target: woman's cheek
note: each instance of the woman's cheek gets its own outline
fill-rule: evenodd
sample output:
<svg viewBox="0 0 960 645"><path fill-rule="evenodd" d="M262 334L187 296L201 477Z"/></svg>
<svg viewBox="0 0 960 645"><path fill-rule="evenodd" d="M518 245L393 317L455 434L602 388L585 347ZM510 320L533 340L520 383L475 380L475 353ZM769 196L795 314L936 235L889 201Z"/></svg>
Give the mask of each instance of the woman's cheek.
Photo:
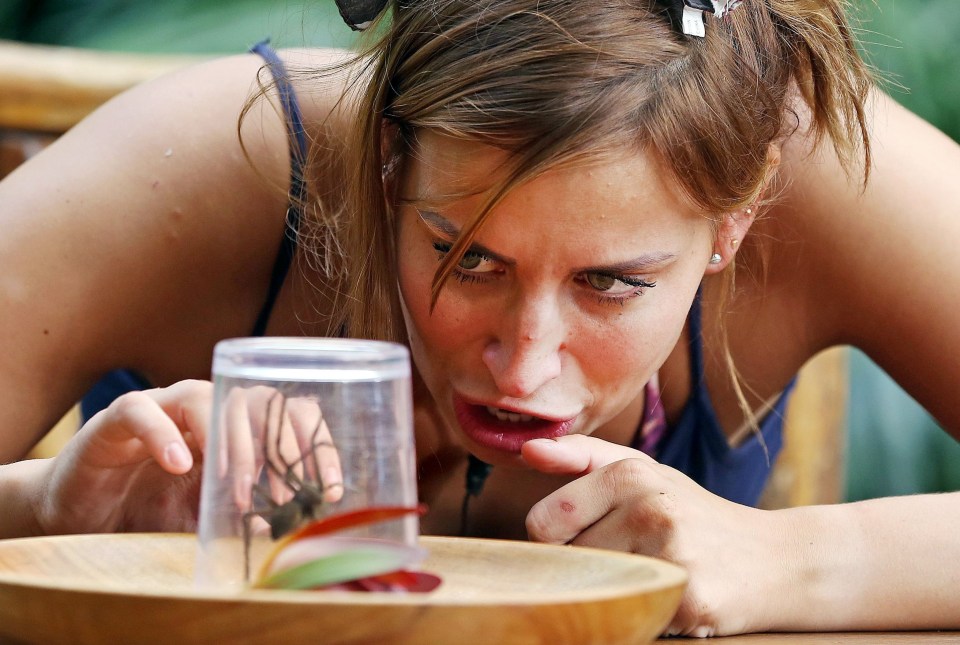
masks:
<svg viewBox="0 0 960 645"><path fill-rule="evenodd" d="M674 348L685 320L683 307L672 303L665 307L641 307L642 303L634 303L633 310L629 310L629 302L627 309L603 320L596 320L579 328L577 335L579 339L570 348L576 347L576 355L582 371L595 390L602 390L606 395L618 401L625 397L632 398L660 368Z"/></svg>
<svg viewBox="0 0 960 645"><path fill-rule="evenodd" d="M638 382L643 381L659 367L657 360L659 353L651 343L651 336L638 334L637 330L643 328L640 324L629 321L630 316L624 316L616 321L612 321L589 333L585 332L580 335L580 342L577 343L580 366L589 379L596 385L603 384L603 389L609 391L630 390L636 388Z"/></svg>
<svg viewBox="0 0 960 645"><path fill-rule="evenodd" d="M435 255L417 260L410 256L400 263L398 274L404 317L413 358L422 375L429 380L429 375L443 364L450 362L452 356L457 353L474 328L469 302L465 302L447 286L441 292L435 307L431 312L431 287L436 267Z"/></svg>
<svg viewBox="0 0 960 645"><path fill-rule="evenodd" d="M429 296L425 302L420 302L417 308L412 314L413 322L419 334L429 350L436 353L451 351L461 348L471 340L484 326L483 316L469 300L450 293L448 289L443 289L432 313L430 309Z"/></svg>

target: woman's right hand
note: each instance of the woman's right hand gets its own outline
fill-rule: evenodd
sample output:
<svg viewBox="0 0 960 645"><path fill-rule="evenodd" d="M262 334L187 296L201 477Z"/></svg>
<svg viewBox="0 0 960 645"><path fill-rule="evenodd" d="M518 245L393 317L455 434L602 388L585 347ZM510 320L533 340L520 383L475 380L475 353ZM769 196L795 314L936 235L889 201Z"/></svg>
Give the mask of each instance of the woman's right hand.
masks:
<svg viewBox="0 0 960 645"><path fill-rule="evenodd" d="M124 394L88 421L50 464L38 500L36 515L40 530L46 534L140 531L193 531L196 526L201 475L201 463L211 417L212 383L191 379L168 387Z"/></svg>
<svg viewBox="0 0 960 645"><path fill-rule="evenodd" d="M196 531L202 467L210 433L213 387L209 381L187 380L168 387L124 394L89 420L43 472L35 515L42 534L113 532ZM271 510L264 500L270 497L276 506L292 499L294 479L314 481L328 503L337 501L343 494L340 461L318 402L310 397L285 397L273 387L231 388L218 414L224 425L220 430L219 454L206 457L218 461L218 474L231 479L236 507L242 514L252 510L258 514ZM270 526L271 519L261 517Z"/></svg>

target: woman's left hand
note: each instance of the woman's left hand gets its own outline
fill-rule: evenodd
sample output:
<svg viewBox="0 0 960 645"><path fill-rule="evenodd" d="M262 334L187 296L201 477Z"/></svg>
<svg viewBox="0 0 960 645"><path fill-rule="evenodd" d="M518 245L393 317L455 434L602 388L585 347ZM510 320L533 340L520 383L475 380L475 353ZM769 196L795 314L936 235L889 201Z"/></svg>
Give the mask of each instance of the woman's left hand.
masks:
<svg viewBox="0 0 960 645"><path fill-rule="evenodd" d="M574 475L579 477L537 503L527 515L526 523L529 539L540 542L598 547L638 553L674 562L687 570L690 579L679 609L666 633L701 636L730 634L763 629L763 618L776 598L788 595L771 591L770 583L780 579L783 561L774 513L739 505L711 493L677 470L659 463L640 451L583 435L572 435L553 440L541 439L528 442L522 447L522 456L529 466L544 473Z"/></svg>
<svg viewBox="0 0 960 645"><path fill-rule="evenodd" d="M196 531L203 452L210 418L213 385L206 381L182 381L168 387L126 393L91 418L47 466L36 514L42 534L153 531Z"/></svg>

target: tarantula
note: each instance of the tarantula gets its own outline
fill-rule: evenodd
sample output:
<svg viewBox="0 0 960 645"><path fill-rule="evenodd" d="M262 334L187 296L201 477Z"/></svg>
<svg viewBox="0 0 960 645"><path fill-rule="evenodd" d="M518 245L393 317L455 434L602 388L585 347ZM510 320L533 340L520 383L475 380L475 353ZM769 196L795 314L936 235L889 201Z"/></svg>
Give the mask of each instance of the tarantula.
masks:
<svg viewBox="0 0 960 645"><path fill-rule="evenodd" d="M335 448L330 441L320 439L324 422L322 414L311 434L310 442L299 458L289 462L283 455L281 448L282 431L287 412L287 398L277 391L268 401L267 412L262 435L262 449L265 477L258 478L251 486L251 507L242 517L244 537L244 579L250 580L250 549L252 534L251 523L254 518L259 517L266 521L270 528L271 539L276 540L310 520L317 519L318 510L328 501L330 488L343 486L341 482L324 484L321 478L317 454L319 448ZM270 481L275 478L292 494L291 498L281 503L275 500L270 488ZM274 420L273 411L279 399L279 411ZM274 451L271 456L271 434L273 438Z"/></svg>

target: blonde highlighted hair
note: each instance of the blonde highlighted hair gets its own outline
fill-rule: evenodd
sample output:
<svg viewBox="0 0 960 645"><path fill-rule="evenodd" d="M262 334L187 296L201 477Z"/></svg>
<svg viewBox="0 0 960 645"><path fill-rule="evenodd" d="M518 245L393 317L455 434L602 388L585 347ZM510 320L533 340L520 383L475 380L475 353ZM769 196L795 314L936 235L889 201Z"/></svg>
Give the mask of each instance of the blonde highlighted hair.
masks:
<svg viewBox="0 0 960 645"><path fill-rule="evenodd" d="M628 149L652 152L682 195L714 221L756 203L776 170L769 151L799 126L798 108L807 112L814 143L828 139L850 175L868 178L870 149L864 105L874 79L858 52L843 0L746 0L721 20L708 15L705 38L687 37L673 28L663 0L389 0L388 9L374 25L349 68L354 80L347 98L356 118L345 147L347 157L331 163L328 149L317 155L313 177L329 171L344 172L343 190L316 196L314 221L325 267L336 267L333 315L328 328L353 337L406 341L396 280L396 218L385 190L385 176L398 181L416 148L416 133L429 130L459 139L493 145L509 153L508 171L439 266L433 282L433 301L490 212L511 189L553 167L602 159L607 152ZM727 349L727 364L747 420L754 422ZM732 290L732 266L726 287Z"/></svg>
<svg viewBox="0 0 960 645"><path fill-rule="evenodd" d="M391 3L358 55L357 123L348 145L347 211L341 229L347 276L338 312L349 336L404 339L396 286L396 218L384 192L384 169L399 176L414 149L417 131L428 130L501 148L511 155L510 171L438 268L434 283L434 298L492 208L510 189L553 166L595 159L613 149L652 150L680 189L692 203L716 219L754 203L773 172L769 149L799 124L793 108L798 97L807 105L813 137L828 138L850 172L869 172L869 149L864 104L873 79L859 55L842 0L747 0L722 19L707 18L706 38L686 37L672 27L663 2L650 0L411 0Z"/></svg>

